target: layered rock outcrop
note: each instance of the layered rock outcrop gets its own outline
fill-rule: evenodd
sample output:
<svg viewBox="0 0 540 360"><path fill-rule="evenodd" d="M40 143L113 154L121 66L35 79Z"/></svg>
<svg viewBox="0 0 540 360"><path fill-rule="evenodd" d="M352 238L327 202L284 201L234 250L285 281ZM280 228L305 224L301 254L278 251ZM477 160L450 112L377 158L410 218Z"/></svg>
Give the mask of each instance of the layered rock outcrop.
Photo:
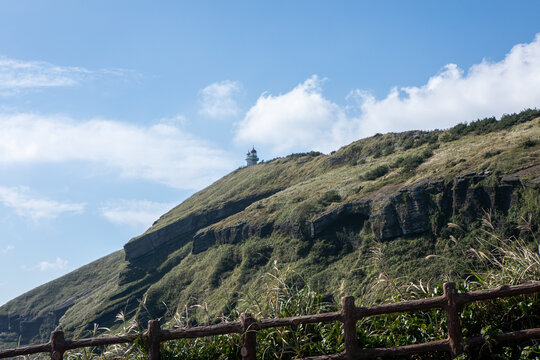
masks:
<svg viewBox="0 0 540 360"><path fill-rule="evenodd" d="M339 230L343 227L348 227L354 224L361 227L368 219L378 240L390 240L397 237L431 232L436 234L441 227L445 226L453 215L461 214L471 221L480 217L484 211L495 210L505 213L517 200L516 190L522 186L519 176L494 177L487 173L472 173L457 177L452 182L439 179L424 181L388 194L384 194L376 199L365 199L348 202L323 213L305 224L287 222L276 224L270 222L257 225L242 222L221 228L205 228L197 232L193 237L193 253L199 253L214 245L238 243L254 236L265 237L277 230L295 238L316 238L326 231Z"/></svg>
<svg viewBox="0 0 540 360"><path fill-rule="evenodd" d="M254 202L270 196L280 190L267 192L253 195L236 201L232 201L225 204L221 208L212 209L199 213L192 214L175 222L154 231L134 238L124 245L124 249L126 256L126 260L131 262L137 258L152 252L157 248L164 244L177 241L179 247L191 240L193 235L200 229L208 226L237 213L241 211Z"/></svg>
<svg viewBox="0 0 540 360"><path fill-rule="evenodd" d="M202 252L209 248L211 246L216 244L237 243L254 236L261 237L269 236L275 229L272 222L258 225L252 225L244 223L238 223L234 225L225 227L219 230L213 229L204 230L197 233L193 238L193 246L192 251L194 254Z"/></svg>
<svg viewBox="0 0 540 360"><path fill-rule="evenodd" d="M410 187L406 187L391 195L381 203L378 210L373 212L370 217L376 236L381 240L388 240L396 237L422 233L430 231L437 233L441 226L445 225L452 216L460 214L469 220L473 220L481 217L484 211L496 210L505 213L517 200L516 192L522 185L519 177L494 177L484 173L480 174L472 173L457 177L453 182L446 182L441 179L423 182Z"/></svg>

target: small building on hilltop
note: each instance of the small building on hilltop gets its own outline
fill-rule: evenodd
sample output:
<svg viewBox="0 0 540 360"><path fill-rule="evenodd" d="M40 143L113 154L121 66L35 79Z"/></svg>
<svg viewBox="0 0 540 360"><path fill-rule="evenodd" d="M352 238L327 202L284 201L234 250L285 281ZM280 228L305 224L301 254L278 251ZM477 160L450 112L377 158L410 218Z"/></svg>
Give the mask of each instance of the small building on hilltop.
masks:
<svg viewBox="0 0 540 360"><path fill-rule="evenodd" d="M246 156L246 166L249 166L256 165L259 160L258 156L257 155L257 151L255 151L254 146L250 152L249 150Z"/></svg>

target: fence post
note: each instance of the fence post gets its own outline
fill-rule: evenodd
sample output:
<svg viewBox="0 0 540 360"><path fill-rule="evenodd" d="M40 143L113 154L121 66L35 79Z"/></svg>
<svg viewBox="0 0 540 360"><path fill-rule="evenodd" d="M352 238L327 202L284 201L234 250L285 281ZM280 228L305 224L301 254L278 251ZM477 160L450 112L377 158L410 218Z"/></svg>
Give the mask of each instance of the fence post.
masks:
<svg viewBox="0 0 540 360"><path fill-rule="evenodd" d="M161 332L159 320L148 320L148 337L149 351L148 356L149 354L149 360L160 360L160 342Z"/></svg>
<svg viewBox="0 0 540 360"><path fill-rule="evenodd" d="M54 360L62 360L65 349L65 340L63 331L53 331L51 334L50 340L51 348L51 359Z"/></svg>
<svg viewBox="0 0 540 360"><path fill-rule="evenodd" d="M251 314L247 313L243 313L240 315L240 319L243 330L242 338L243 340L243 346L241 350L242 360L256 360L256 320Z"/></svg>
<svg viewBox="0 0 540 360"><path fill-rule="evenodd" d="M342 322L343 320L344 335L345 353L347 359L353 359L357 353L358 347L356 328L356 323L357 321L354 314L355 311L354 298L353 296L346 296L348 297L343 297L341 302L342 304Z"/></svg>
<svg viewBox="0 0 540 360"><path fill-rule="evenodd" d="M456 303L456 297L457 293L456 288L456 284L452 282L448 282L443 284L444 294L446 301L445 308L447 320L448 336L450 351L453 359L463 353L463 340L460 323L458 309Z"/></svg>

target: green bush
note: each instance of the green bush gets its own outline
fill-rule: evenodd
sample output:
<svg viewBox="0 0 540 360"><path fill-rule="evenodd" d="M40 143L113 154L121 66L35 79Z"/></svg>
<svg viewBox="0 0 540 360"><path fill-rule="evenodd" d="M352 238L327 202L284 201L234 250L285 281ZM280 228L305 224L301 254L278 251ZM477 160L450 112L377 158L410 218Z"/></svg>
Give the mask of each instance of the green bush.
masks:
<svg viewBox="0 0 540 360"><path fill-rule="evenodd" d="M518 200L509 211L508 218L486 212L481 220L459 225L457 215L446 229L448 251L459 255L448 260L454 270L461 266L466 267L468 276L457 278L458 292L467 292L540 280L540 197L537 189L524 188L517 194ZM260 279L260 286L225 302L237 304L222 321L238 321L240 312L250 312L258 319L286 317L337 311L341 308L332 296L326 296L313 290L295 273L287 268L281 269L275 262ZM401 346L445 339L447 335L445 310L441 309L428 310L360 318L356 331L359 345L365 348ZM484 336L488 338L500 333L540 327L540 293L470 303L460 308L460 320L464 337ZM257 332L257 358L284 360L338 353L344 350L341 322L331 322L266 329ZM442 295L442 285L418 282L402 276L398 270L389 267L389 257L403 252L393 244L377 243L368 250L372 257L364 261L361 266L367 277L366 285L357 295L357 306L364 306L433 297ZM202 338L163 342L161 348L162 359L239 359L242 343L239 333ZM500 346L491 341L483 347L467 347L460 359L540 359L540 343L536 341L508 346ZM122 360L126 359L142 360L147 358L147 347L139 340L132 344L113 345L105 349L91 348L70 351L64 356L70 360ZM115 333L95 327L92 336L100 335L139 334L145 327L125 318L121 312L117 318L121 323ZM192 312L206 309L204 304L178 308L164 328L189 326ZM226 250L217 262L223 271L230 269L230 263L238 263L239 256ZM449 359L449 355L444 353L424 353L411 357L416 360ZM251 256L268 247L253 242L242 255ZM436 254L431 254L424 261L442 259ZM432 249L432 239L426 238L428 248ZM340 290L334 294L336 300L343 296ZM365 261L375 263L370 271ZM472 239L471 246L463 246ZM411 239L404 239L404 243L410 243ZM418 250L420 243L413 243Z"/></svg>
<svg viewBox="0 0 540 360"><path fill-rule="evenodd" d="M540 116L540 110L534 109L528 109L516 114L506 114L502 116L500 120L498 120L494 117L485 118L474 121L467 125L466 123L461 123L449 129L441 135L439 139L444 142L456 140L470 133L481 134L485 134L491 132L503 130L511 127L517 124L528 122Z"/></svg>
<svg viewBox="0 0 540 360"><path fill-rule="evenodd" d="M423 151L419 154L410 155L405 157L401 157L396 160L392 166L397 168L401 166L403 174L409 172L415 169L420 165L426 160L432 156L433 156L433 152L428 148Z"/></svg>
<svg viewBox="0 0 540 360"><path fill-rule="evenodd" d="M527 148L534 147L537 143L537 141L529 139L528 139L524 141L522 145L523 145L523 147Z"/></svg>
<svg viewBox="0 0 540 360"><path fill-rule="evenodd" d="M342 198L337 190L327 190L319 199L319 203L324 206L327 206L335 202L340 202Z"/></svg>
<svg viewBox="0 0 540 360"><path fill-rule="evenodd" d="M386 165L381 165L369 171L368 171L363 175L363 179L368 180L374 180L385 175L389 172L389 167Z"/></svg>
<svg viewBox="0 0 540 360"><path fill-rule="evenodd" d="M404 142L403 147L406 150L414 147L415 143L413 138L411 137L410 137Z"/></svg>
<svg viewBox="0 0 540 360"><path fill-rule="evenodd" d="M489 158L500 154L501 152L502 154L502 150L497 150L495 151L489 151L485 153L484 153L483 157L485 158Z"/></svg>
<svg viewBox="0 0 540 360"><path fill-rule="evenodd" d="M210 273L209 277L211 286L215 287L219 286L220 283L223 278L228 276L229 273L241 262L241 258L240 254L236 253L233 248L229 247L225 247L216 260L213 268Z"/></svg>
<svg viewBox="0 0 540 360"><path fill-rule="evenodd" d="M295 153L291 154L287 156L287 158L291 158L293 159L307 156L312 157L316 157L324 154L320 153L322 152L314 151L309 151L311 152Z"/></svg>

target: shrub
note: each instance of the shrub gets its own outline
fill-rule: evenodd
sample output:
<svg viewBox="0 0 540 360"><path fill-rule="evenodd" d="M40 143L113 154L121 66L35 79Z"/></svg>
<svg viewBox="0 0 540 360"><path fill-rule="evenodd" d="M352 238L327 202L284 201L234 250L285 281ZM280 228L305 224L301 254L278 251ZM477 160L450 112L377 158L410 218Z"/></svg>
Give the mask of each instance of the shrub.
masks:
<svg viewBox="0 0 540 360"><path fill-rule="evenodd" d="M337 190L327 190L319 199L319 203L325 206L329 205L332 203L336 202L340 202L342 198Z"/></svg>
<svg viewBox="0 0 540 360"><path fill-rule="evenodd" d="M517 124L528 122L540 116L540 110L534 109L528 109L516 114L506 114L502 116L500 120L497 121L495 117L486 118L474 121L467 125L466 123L461 123L449 129L440 136L440 141L447 142L455 140L469 133L482 134L506 129Z"/></svg>
<svg viewBox="0 0 540 360"><path fill-rule="evenodd" d="M211 269L209 276L211 286L218 287L223 278L226 278L230 273L241 261L240 256L231 248L224 248L222 252L216 260L213 269Z"/></svg>
<svg viewBox="0 0 540 360"><path fill-rule="evenodd" d="M405 172L409 172L413 170L423 163L424 161L423 157L418 155L414 155L403 159L402 166L402 171Z"/></svg>
<svg viewBox="0 0 540 360"><path fill-rule="evenodd" d="M393 145L389 145L391 146L386 146L383 151L383 156L387 156L395 152Z"/></svg>
<svg viewBox="0 0 540 360"><path fill-rule="evenodd" d="M433 152L428 148L423 151L422 153L418 154L411 155L406 157L401 157L397 159L393 165L393 167L402 167L402 172L404 173L412 171L433 155Z"/></svg>
<svg viewBox="0 0 540 360"><path fill-rule="evenodd" d="M425 136L426 142L430 144L434 144L437 143L438 139L438 135L434 133L430 133Z"/></svg>
<svg viewBox="0 0 540 360"><path fill-rule="evenodd" d="M528 148L533 147L538 143L534 140L528 139L524 141L522 145L523 145L524 148Z"/></svg>
<svg viewBox="0 0 540 360"><path fill-rule="evenodd" d="M468 126L469 130L469 132L473 132L476 134L484 134L490 132L493 128L497 121L495 117L488 117L490 118L479 119L470 123Z"/></svg>
<svg viewBox="0 0 540 360"><path fill-rule="evenodd" d="M472 291L535 280L540 277L540 249L535 239L532 244L521 238L506 238L487 212L482 222L484 231L477 241L483 250L466 250L462 258L476 256L485 265L471 270L471 277L457 283L459 292ZM279 269L274 261L274 267L261 277L260 287L234 299L236 306L222 321L238 321L239 312L250 312L257 318L278 318L338 311L339 307L332 296L325 296L304 285L298 275L288 269ZM401 346L445 339L447 335L445 310L441 309L428 310L360 318L357 328L358 344L364 348ZM340 322L330 322L264 329L257 332L257 358L285 360L343 352L343 331ZM500 333L538 327L540 320L540 295L534 294L469 304L460 309L460 319L464 337L484 336L488 337ZM358 298L361 305L377 304L433 297L442 295L442 284L411 283L405 278L395 278L387 271L385 262L387 247L379 242L370 250L376 270ZM242 342L239 333L194 339L186 339L164 342L161 346L161 359L240 359ZM460 359L537 359L540 355L540 343L533 342L502 347L494 347L492 343L482 347L467 347ZM133 344L112 345L105 349L91 348L87 351L77 350L65 353L68 360L129 359L144 360L148 349L140 341ZM199 309L206 310L204 305L179 308L165 328L172 326L182 328L189 326L190 313ZM117 318L125 323L119 333L140 333L144 327L126 319L122 314ZM538 197L532 193L523 195L524 201L533 203L526 206L518 205L526 213L539 211ZM413 356L419 360L447 358L443 353L426 353Z"/></svg>
<svg viewBox="0 0 540 360"><path fill-rule="evenodd" d="M403 146L404 149L406 150L414 147L414 139L411 137L409 137L405 142Z"/></svg>
<svg viewBox="0 0 540 360"><path fill-rule="evenodd" d="M495 151L489 151L485 153L484 153L483 157L485 158L489 158L497 155L503 152L501 151L503 150L497 150Z"/></svg>
<svg viewBox="0 0 540 360"><path fill-rule="evenodd" d="M382 165L368 171L363 175L363 179L368 180L374 180L385 175L389 172L389 167L386 165Z"/></svg>
<svg viewBox="0 0 540 360"><path fill-rule="evenodd" d="M304 201L301 203L294 209L294 213L297 221L301 223L307 220L312 216L319 211L321 207L321 203L314 201L314 199Z"/></svg>
<svg viewBox="0 0 540 360"><path fill-rule="evenodd" d="M317 151L309 151L311 152L295 153L291 154L287 156L287 158L291 158L293 159L306 156L315 157L322 155L323 155L321 152Z"/></svg>

